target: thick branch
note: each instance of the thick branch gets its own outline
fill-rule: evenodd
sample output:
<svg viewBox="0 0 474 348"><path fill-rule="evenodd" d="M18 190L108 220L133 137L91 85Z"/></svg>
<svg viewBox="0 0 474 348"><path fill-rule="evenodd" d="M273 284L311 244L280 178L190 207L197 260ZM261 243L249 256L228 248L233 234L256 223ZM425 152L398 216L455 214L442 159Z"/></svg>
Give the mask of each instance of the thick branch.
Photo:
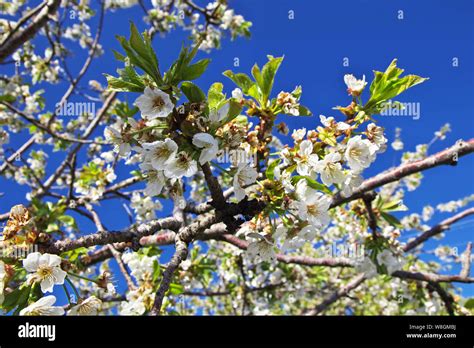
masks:
<svg viewBox="0 0 474 348"><path fill-rule="evenodd" d="M403 248L404 251L407 252L415 248L430 238L443 232L444 231L449 229L451 225L460 220L470 215L474 214L474 207L465 210L451 217L444 220L429 230L423 233L419 236L405 245Z"/></svg>
<svg viewBox="0 0 474 348"><path fill-rule="evenodd" d="M467 141L459 140L456 144L445 150L429 156L424 159L404 164L398 167L391 169L365 181L347 197L344 197L340 194L335 195L330 206L335 207L353 200L362 197L365 193L386 184L397 181L407 176L441 165L456 165L460 157L474 152L474 139L471 139Z"/></svg>
<svg viewBox="0 0 474 348"><path fill-rule="evenodd" d="M17 32L6 40L6 42L3 42L0 48L0 62L12 54L27 41L34 37L39 30L46 24L50 16L54 15L60 6L61 0L48 0L45 6L35 18L31 22L27 27Z"/></svg>

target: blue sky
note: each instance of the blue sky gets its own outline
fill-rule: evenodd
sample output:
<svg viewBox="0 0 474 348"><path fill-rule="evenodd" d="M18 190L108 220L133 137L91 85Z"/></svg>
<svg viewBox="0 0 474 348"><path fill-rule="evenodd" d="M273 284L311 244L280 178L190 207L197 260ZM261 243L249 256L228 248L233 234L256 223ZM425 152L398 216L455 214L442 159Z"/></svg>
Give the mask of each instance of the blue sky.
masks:
<svg viewBox="0 0 474 348"><path fill-rule="evenodd" d="M427 82L412 89L402 95L399 101L421 103L421 116L418 121L408 117L380 117L377 122L385 128L387 137L392 141L395 127L401 127L406 150L413 150L416 144L430 142L434 132L448 121L453 130L443 142L438 142L430 149L431 153L441 150L461 138L468 139L473 136L474 106L472 99L474 88L474 2L470 0L446 1L436 0L400 1L360 0L319 1L299 0L231 0L229 5L253 23L251 39L224 40L220 50L199 54L212 59L208 72L197 81L204 91L214 82L222 81L228 94L234 87L233 83L221 74L228 69L249 73L253 63L265 64L267 54L286 56L275 81L274 92L291 90L297 85L303 85L302 103L308 106L316 116L309 118L281 117L292 128L315 128L319 123L318 114L340 117L332 108L337 105L346 105L350 102L343 80L344 73L352 73L359 77L365 74L368 81L372 79L372 70L384 70L393 58L398 58L398 65L411 73L431 78ZM419 212L425 204L435 204L460 198L473 193L474 156L462 158L456 168L443 167L428 171L419 190L406 195L405 204L414 212ZM106 53L92 65L84 80L95 79L105 85L104 73L114 74L121 65L114 60L111 49L120 49L114 35L129 35L128 21L133 20L141 30L145 29L142 10L137 6L130 9L116 11L107 15L101 41ZM157 37L154 45L163 71L175 59L188 34L178 30L163 38ZM99 209L108 228L119 229L128 225L128 219L119 202L109 202ZM11 205L25 201L26 188L21 189L0 177L0 192L7 193L0 201L0 213L7 211ZM473 240L472 223L447 233L442 242L455 246L462 252L469 240ZM388 167L399 163L400 153L389 148L363 176L368 177ZM66 89L65 83L48 88L46 94L47 105L52 109ZM71 58L69 65L74 72L79 70L86 55L80 50L76 49L77 54ZM51 154L51 166L46 169L49 174L65 154ZM12 146L20 145L27 137L25 133L12 138ZM123 179L131 169L121 166L117 176ZM473 286L463 286L465 297L474 295ZM80 220L85 231L94 231L92 224ZM424 247L428 250L433 249L439 242L430 240ZM453 57L459 58L459 67L452 67ZM448 215L439 214L432 222L435 223ZM240 68L232 66L236 57L240 60ZM349 58L350 67L343 66L344 57ZM294 20L288 19L289 10L294 11ZM129 100L133 101L137 96L129 94ZM401 9L404 19L398 19ZM2 71L12 68L1 66Z"/></svg>

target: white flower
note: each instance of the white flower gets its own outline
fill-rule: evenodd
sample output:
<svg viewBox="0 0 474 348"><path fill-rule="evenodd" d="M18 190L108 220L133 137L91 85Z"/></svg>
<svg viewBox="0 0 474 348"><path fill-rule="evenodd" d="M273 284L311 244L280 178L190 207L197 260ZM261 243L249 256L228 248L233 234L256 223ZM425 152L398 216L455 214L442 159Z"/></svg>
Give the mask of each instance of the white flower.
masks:
<svg viewBox="0 0 474 348"><path fill-rule="evenodd" d="M286 194L291 192L295 189L293 184L291 180L292 179L291 172L284 169L282 173L281 170L281 166L276 166L274 172L274 179L280 181L285 190Z"/></svg>
<svg viewBox="0 0 474 348"><path fill-rule="evenodd" d="M367 132L368 136L374 144L378 146L380 152L381 151L385 150L387 140L384 135L384 128L377 126L373 123L372 123L367 126Z"/></svg>
<svg viewBox="0 0 474 348"><path fill-rule="evenodd" d="M142 281L151 278L154 270L154 263L156 259L155 257L151 257L144 255L140 256L136 253L125 253L122 257L123 260L127 265L130 268L131 274L137 281Z"/></svg>
<svg viewBox="0 0 474 348"><path fill-rule="evenodd" d="M300 230L297 235L306 241L312 241L317 236L320 231L320 230L313 225L307 225Z"/></svg>
<svg viewBox="0 0 474 348"><path fill-rule="evenodd" d="M274 245L271 243L264 237L257 233L250 233L249 236L257 240L250 242L247 248L246 253L251 259L255 259L258 255L262 261L273 261L276 259L276 255Z"/></svg>
<svg viewBox="0 0 474 348"><path fill-rule="evenodd" d="M22 316L59 316L64 314L64 310L62 307L52 306L56 301L56 296L50 295L43 297L34 303L25 308L21 310L19 314Z"/></svg>
<svg viewBox="0 0 474 348"><path fill-rule="evenodd" d="M138 316L144 314L146 310L146 308L144 304L141 300L142 299L139 299L135 301L122 302L120 310L120 315L131 316Z"/></svg>
<svg viewBox="0 0 474 348"><path fill-rule="evenodd" d="M362 140L361 136L355 136L348 141L344 156L349 166L353 171L357 172L361 172L363 169L368 167L375 158L372 150L370 146L370 142L366 139Z"/></svg>
<svg viewBox="0 0 474 348"><path fill-rule="evenodd" d="M192 266L192 264L191 260L187 260L183 261L180 265L183 270L186 271Z"/></svg>
<svg viewBox="0 0 474 348"><path fill-rule="evenodd" d="M396 151L399 151L403 149L404 147L404 143L400 140L402 139L396 138L391 144L392 148Z"/></svg>
<svg viewBox="0 0 474 348"><path fill-rule="evenodd" d="M390 250L386 249L385 250L378 254L377 256L377 260L380 265L385 265L387 269L388 274L391 274L396 271L400 269L402 265L398 258L394 256L392 252Z"/></svg>
<svg viewBox="0 0 474 348"><path fill-rule="evenodd" d="M425 304L425 309L427 314L429 315L433 315L437 313L439 309L437 304L433 301L426 301Z"/></svg>
<svg viewBox="0 0 474 348"><path fill-rule="evenodd" d="M300 128L302 129L297 129L293 130L292 137L295 141L301 141L304 137L306 133L306 128Z"/></svg>
<svg viewBox="0 0 474 348"><path fill-rule="evenodd" d="M314 166L315 171L321 175L321 179L324 184L328 186L332 184L341 184L345 180L345 176L340 162L341 160L341 155L336 152L334 153L330 153L325 156L323 160L318 161Z"/></svg>
<svg viewBox="0 0 474 348"><path fill-rule="evenodd" d="M110 126L105 128L104 133L105 139L110 142L111 142L115 145L114 150L114 151L119 153L120 156L125 157L129 154L131 150L131 146L128 142L124 141L121 132L114 127L116 126Z"/></svg>
<svg viewBox="0 0 474 348"><path fill-rule="evenodd" d="M144 150L145 160L148 161L155 170L163 170L167 167L168 163L174 159L178 149L178 145L171 139L168 138L163 141L157 141L150 143L145 143L142 145Z"/></svg>
<svg viewBox="0 0 474 348"><path fill-rule="evenodd" d="M145 313L147 309L154 303L155 294L152 289L139 288L135 290L127 292L126 297L128 301L122 303L119 311L120 315L141 315Z"/></svg>
<svg viewBox="0 0 474 348"><path fill-rule="evenodd" d="M218 123L227 117L230 108L230 104L228 102L218 109L214 109L210 110L209 118L211 122L215 124Z"/></svg>
<svg viewBox="0 0 474 348"><path fill-rule="evenodd" d="M313 150L313 143L309 140L305 140L300 143L296 158L295 159L297 166L296 171L297 169L298 174L305 176L312 176L313 169L312 167L319 161L319 157L315 154L312 154Z"/></svg>
<svg viewBox="0 0 474 348"><path fill-rule="evenodd" d="M0 145L8 144L10 139L9 134L8 132L2 129L0 129Z"/></svg>
<svg viewBox="0 0 474 348"><path fill-rule="evenodd" d="M201 165L205 163L210 161L215 158L219 150L218 141L208 133L198 133L193 136L192 144L197 147L202 149L199 159L199 162Z"/></svg>
<svg viewBox="0 0 474 348"><path fill-rule="evenodd" d="M245 190L245 186L252 184L257 180L258 174L256 170L251 165L247 164L243 164L238 167L233 179L233 185L235 197L238 203L244 198L246 194Z"/></svg>
<svg viewBox="0 0 474 348"><path fill-rule="evenodd" d="M367 278L371 278L377 275L377 268L376 266L369 257L364 257L360 262L356 264L356 268L358 272L364 273L365 277Z"/></svg>
<svg viewBox="0 0 474 348"><path fill-rule="evenodd" d="M169 162L167 168L165 168L165 176L171 178L191 177L193 175L197 172L197 165L196 161L192 159L190 155L183 151L182 151L177 154L175 158Z"/></svg>
<svg viewBox="0 0 474 348"><path fill-rule="evenodd" d="M329 208L331 201L329 197L314 189L308 187L305 180L300 180L297 185L296 191L299 199L297 203L299 217L303 220L308 222L318 228L325 227L330 221L329 212Z"/></svg>
<svg viewBox="0 0 474 348"><path fill-rule="evenodd" d="M67 314L72 316L75 315L97 315L100 310L102 303L102 301L95 296L91 296L71 308L67 313Z"/></svg>
<svg viewBox="0 0 474 348"><path fill-rule="evenodd" d="M344 81L348 88L348 93L352 95L353 96L358 96L360 95L367 84L365 80L365 75L363 75L363 79L359 80L356 78L351 74L346 74L344 77Z"/></svg>
<svg viewBox="0 0 474 348"><path fill-rule="evenodd" d="M344 197L347 197L351 195L355 188L359 187L362 184L363 180L362 176L358 174L354 173L349 173L346 177L344 182L343 183L341 192Z"/></svg>
<svg viewBox="0 0 474 348"><path fill-rule="evenodd" d="M232 92L232 97L238 101L239 102L241 102L243 99L243 94L241 89L239 88L235 88Z"/></svg>
<svg viewBox="0 0 474 348"><path fill-rule="evenodd" d="M299 109L300 105L299 105L297 100L292 94L282 91L277 96L277 105L280 105L285 113L291 115L298 116L299 114Z"/></svg>
<svg viewBox="0 0 474 348"><path fill-rule="evenodd" d="M4 298L4 294L5 280L7 276L6 270L4 262L0 260L0 306L3 302Z"/></svg>
<svg viewBox="0 0 474 348"><path fill-rule="evenodd" d="M135 104L140 110L143 118L151 119L167 117L172 111L174 106L168 94L158 89L152 89L149 87L145 87L144 94L137 98Z"/></svg>
<svg viewBox="0 0 474 348"><path fill-rule="evenodd" d="M109 282L107 284L106 293L111 295L113 296L117 294L116 288L115 287L113 283Z"/></svg>
<svg viewBox="0 0 474 348"><path fill-rule="evenodd" d="M42 254L38 252L34 252L29 254L26 259L23 260L23 266L27 272L32 273L28 277L29 281L40 282L42 292L52 292L54 285L62 285L67 274L60 268L61 260L60 256L49 254Z"/></svg>

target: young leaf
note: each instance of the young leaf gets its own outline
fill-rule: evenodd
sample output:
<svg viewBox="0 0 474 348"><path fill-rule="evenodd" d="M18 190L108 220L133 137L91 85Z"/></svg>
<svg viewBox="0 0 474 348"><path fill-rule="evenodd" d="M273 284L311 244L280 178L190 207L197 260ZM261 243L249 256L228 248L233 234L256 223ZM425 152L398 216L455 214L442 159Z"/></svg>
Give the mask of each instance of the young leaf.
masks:
<svg viewBox="0 0 474 348"><path fill-rule="evenodd" d="M251 79L247 74L241 73L234 74L231 70L227 70L222 74L232 80L242 91L245 95L249 95L249 92L248 94L250 88L255 85L255 82L251 80Z"/></svg>
<svg viewBox="0 0 474 348"><path fill-rule="evenodd" d="M201 102L206 100L206 96L202 90L196 85L191 82L187 81L181 84L181 90L185 96L186 96L189 101L194 103Z"/></svg>
<svg viewBox="0 0 474 348"><path fill-rule="evenodd" d="M370 89L371 97L364 107L364 109L370 113L370 111L378 112L383 103L399 95L408 89L427 80L428 79L415 75L409 75L402 77L400 77L404 70L399 68L396 66L397 60L394 59L384 73L376 71L374 71L375 77L371 84Z"/></svg>
<svg viewBox="0 0 474 348"><path fill-rule="evenodd" d="M183 69L182 78L182 80L194 80L201 76L205 71L209 65L210 61L209 59L203 59L201 60L200 60L196 63L189 66Z"/></svg>
<svg viewBox="0 0 474 348"><path fill-rule="evenodd" d="M305 179L308 185L309 186L314 189L328 194L332 194L332 191L325 185L321 183L320 183L313 179L307 176L303 176L297 175L292 178L292 182L295 184L299 181L303 179Z"/></svg>
<svg viewBox="0 0 474 348"><path fill-rule="evenodd" d="M278 159L276 160L275 160L271 163L270 164L267 168L265 174L268 180L274 180L274 171L277 166L278 166L281 161L282 160Z"/></svg>
<svg viewBox="0 0 474 348"><path fill-rule="evenodd" d="M207 102L209 106L209 108L213 109L218 107L221 102L225 100L225 95L222 91L224 87L221 82L215 82L217 83L213 83L207 92Z"/></svg>
<svg viewBox="0 0 474 348"><path fill-rule="evenodd" d="M283 60L283 57L279 57L275 58L272 56L268 56L269 61L263 66L262 71L262 85L259 84L262 91L264 104L265 104L269 97L272 89L276 73L278 70Z"/></svg>

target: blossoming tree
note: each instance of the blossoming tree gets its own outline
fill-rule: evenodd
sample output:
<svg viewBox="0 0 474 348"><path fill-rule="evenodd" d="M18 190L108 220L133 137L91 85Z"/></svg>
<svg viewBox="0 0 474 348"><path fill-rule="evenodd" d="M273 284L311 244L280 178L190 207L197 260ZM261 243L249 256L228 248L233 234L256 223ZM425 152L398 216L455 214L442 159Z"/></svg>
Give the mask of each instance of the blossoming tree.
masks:
<svg viewBox="0 0 474 348"><path fill-rule="evenodd" d="M0 262L0 308L4 314L37 315L119 314L123 315L204 314L471 314L472 302L460 297L452 283L474 283L470 273L471 245L454 261L462 263L461 274L440 274L441 263L424 261L419 252L424 242L443 233L456 222L474 213L471 195L454 202L424 207L422 214L411 213L398 220L392 213L407 210L403 202L405 191L418 188L424 171L442 165L453 165L474 150L474 140L460 140L439 153L429 153L431 142L443 139L450 126L444 126L430 143L419 145L415 152L404 152L399 165L364 179L365 171L387 147L383 125L377 116L387 108L400 108L390 100L426 80L422 76L404 75L394 59L384 71L376 71L372 81L346 74L348 105L335 107L336 117L319 116L315 129L293 129L279 120L279 116L316 117L300 102L303 87L297 86L291 91L274 91L273 85L283 58L270 56L263 66L255 64L250 72L225 70L223 79L207 87L192 82L212 68L208 59L196 59L198 51L218 49L222 35L249 36L251 24L221 0L202 7L189 0L151 0L151 8L136 0L106 0L96 12L88 0L47 0L32 9L17 0L0 4L0 10L18 20L0 19L0 60L3 65L15 64L14 73L0 76L0 129L2 189L7 196L18 184L30 187L25 201L4 209ZM115 53L117 76L106 75L107 87L95 80L84 81L84 75L103 53L100 41L104 17L114 9L141 6L149 29L141 34L131 22L129 38L117 37L123 50ZM172 65L166 70L153 48L153 37L179 28L190 31L192 44L178 52ZM108 230L96 208L107 205L110 200L122 200L126 209L115 214L129 214L130 224L117 231ZM73 118L60 118L72 96L102 103L98 112L85 111ZM76 41L88 54L80 71L74 75L67 66L70 51L64 40ZM68 86L56 108L48 109L38 85L47 86L61 82ZM9 141L27 129L32 136L16 148L9 147ZM428 223L436 211L450 212L454 215L433 226ZM120 161L129 166L131 175L120 177L114 171ZM406 230L417 230L419 234L404 244L398 239ZM52 151L62 156L55 169L47 168ZM165 244L173 247L173 255L164 261L159 258ZM81 220L93 221L96 231L85 231L81 226ZM50 46L42 53L35 41L46 38ZM278 136L291 132L293 141L283 145ZM68 300L64 303L56 302L57 291L64 291ZM62 18L74 14L78 21L68 26ZM224 93L224 84L234 85L231 97ZM391 145L399 149L402 141L398 136ZM118 280L125 282L127 288L115 287ZM97 24L94 36L90 26L95 20ZM437 253L450 257L443 247Z"/></svg>

